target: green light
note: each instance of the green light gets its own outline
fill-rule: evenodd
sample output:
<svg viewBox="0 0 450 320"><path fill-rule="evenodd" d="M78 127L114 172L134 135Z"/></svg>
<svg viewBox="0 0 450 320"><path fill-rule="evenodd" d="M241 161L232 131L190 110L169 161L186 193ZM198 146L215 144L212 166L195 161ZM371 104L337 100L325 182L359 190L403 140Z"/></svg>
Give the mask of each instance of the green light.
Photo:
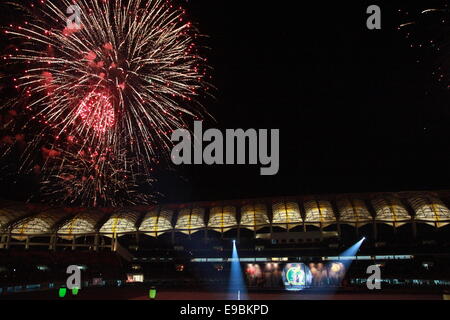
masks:
<svg viewBox="0 0 450 320"><path fill-rule="evenodd" d="M76 296L77 294L78 296L79 288L75 287L73 288L72 289L72 295Z"/></svg>
<svg viewBox="0 0 450 320"><path fill-rule="evenodd" d="M155 299L156 297L156 292L157 294L156 288L151 288L149 291L149 298L151 299Z"/></svg>
<svg viewBox="0 0 450 320"><path fill-rule="evenodd" d="M59 296L60 298L64 298L66 296L67 290L66 288L60 288L59 291Z"/></svg>

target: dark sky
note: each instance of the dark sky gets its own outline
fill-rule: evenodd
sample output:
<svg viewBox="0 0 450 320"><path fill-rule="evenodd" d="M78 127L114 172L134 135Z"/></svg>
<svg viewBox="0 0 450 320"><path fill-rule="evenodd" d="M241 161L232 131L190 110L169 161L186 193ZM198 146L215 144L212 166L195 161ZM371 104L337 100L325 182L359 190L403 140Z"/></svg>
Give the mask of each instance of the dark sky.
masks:
<svg viewBox="0 0 450 320"><path fill-rule="evenodd" d="M418 53L396 28L406 20L397 10L410 10L412 16L428 5L428 0L415 5L408 1L284 1L190 0L185 5L192 20L208 38L203 43L208 46L216 100L206 100L205 105L218 121L208 123L208 127L225 128L280 128L280 170L277 176L259 176L259 166L184 166L172 171L160 172L157 190L166 195L164 202L231 199L304 194L435 189L448 189L450 155L448 151L450 96L432 80L431 73L435 66L433 56L418 64ZM378 4L382 10L382 30L371 31L366 28L366 7L371 4ZM3 186L3 194L13 198L15 189Z"/></svg>
<svg viewBox="0 0 450 320"><path fill-rule="evenodd" d="M435 65L432 57L428 63L417 63L418 52L409 48L409 43L397 29L398 25L407 21L397 10L409 11L411 16L430 5L426 0L413 5L410 1L294 1L266 2L256 1L194 0L188 5L193 19L199 23L201 31L208 34L214 82L218 89L216 101L209 105L219 124L210 124L222 128L279 128L281 136L280 172L275 176L260 177L258 166L191 167L178 171L189 180L184 183L174 178L160 181L169 201L181 199L208 200L321 193L431 189L448 188L449 175L448 164L450 159L448 149L449 95L432 82L431 73ZM371 4L378 4L382 10L382 31L371 31L366 28L366 7Z"/></svg>

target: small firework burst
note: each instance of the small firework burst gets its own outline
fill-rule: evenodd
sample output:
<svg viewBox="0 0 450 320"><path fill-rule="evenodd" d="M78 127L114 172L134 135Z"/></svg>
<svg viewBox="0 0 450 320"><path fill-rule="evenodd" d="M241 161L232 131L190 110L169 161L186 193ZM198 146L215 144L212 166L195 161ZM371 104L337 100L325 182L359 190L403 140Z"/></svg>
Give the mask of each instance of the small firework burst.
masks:
<svg viewBox="0 0 450 320"><path fill-rule="evenodd" d="M111 100L111 96L107 93L99 92L94 90L85 97L81 102L75 114L83 121L79 126L82 127L86 127L88 132L94 130L98 134L104 134L114 126L115 122L115 113L113 104Z"/></svg>
<svg viewBox="0 0 450 320"><path fill-rule="evenodd" d="M441 4L435 7L425 7L420 10L416 10L400 9L399 12L402 17L403 23L399 25L398 29L404 36L408 40L409 46L413 49L417 50L417 63L426 62L430 61L434 66L432 73L433 78L445 88L450 89L450 73L448 72L450 65L450 59L448 59L450 48L450 39L448 36L450 29L450 10L448 2L444 0Z"/></svg>

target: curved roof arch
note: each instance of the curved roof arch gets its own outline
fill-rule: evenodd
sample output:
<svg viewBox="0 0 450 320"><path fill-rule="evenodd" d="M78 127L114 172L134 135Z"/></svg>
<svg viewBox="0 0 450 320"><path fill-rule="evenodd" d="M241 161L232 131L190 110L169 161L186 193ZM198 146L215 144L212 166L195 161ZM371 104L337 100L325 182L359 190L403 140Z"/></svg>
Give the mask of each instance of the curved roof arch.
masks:
<svg viewBox="0 0 450 320"><path fill-rule="evenodd" d="M208 228L223 233L230 230L234 228L238 225L236 217L236 208L232 206L226 206L224 207L214 207L210 209L209 221L208 222Z"/></svg>
<svg viewBox="0 0 450 320"><path fill-rule="evenodd" d="M325 227L334 223L336 223L336 218L334 213L330 202L325 200L311 200L304 203L305 213L305 224L314 225Z"/></svg>
<svg viewBox="0 0 450 320"><path fill-rule="evenodd" d="M267 212L267 207L263 204L249 204L251 205L246 205L241 208L241 213L240 226L247 229L251 230L256 231L270 225L269 218Z"/></svg>
<svg viewBox="0 0 450 320"><path fill-rule="evenodd" d="M89 210L81 212L76 215L63 223L57 232L58 236L63 239L70 240L76 237L80 236L94 233L97 231L97 227L105 215L103 212L99 211Z"/></svg>
<svg viewBox="0 0 450 320"><path fill-rule="evenodd" d="M371 201L376 214L375 221L391 225L395 227L399 227L411 221L411 217L407 210L398 198L387 196L386 197L375 199Z"/></svg>
<svg viewBox="0 0 450 320"><path fill-rule="evenodd" d="M45 211L29 217L24 218L18 221L12 226L11 233L12 237L18 240L25 240L27 236L31 236L48 235L52 233L55 227L59 222L73 214L64 209L57 208Z"/></svg>
<svg viewBox="0 0 450 320"><path fill-rule="evenodd" d="M205 222L204 216L205 212L204 208L195 207L197 208L186 208L179 211L175 229L180 232L190 235L197 232L206 227Z"/></svg>
<svg viewBox="0 0 450 320"><path fill-rule="evenodd" d="M164 233L170 232L173 228L172 223L173 214L174 214L173 210L168 209L164 208L155 208L149 212L145 215L139 228L139 232L140 231L150 236L156 237Z"/></svg>
<svg viewBox="0 0 450 320"><path fill-rule="evenodd" d="M436 197L428 196L421 197L411 198L407 200L415 212L415 220L421 222L427 223L433 226L442 227L446 225L450 224L450 211L444 204L441 200Z"/></svg>
<svg viewBox="0 0 450 320"><path fill-rule="evenodd" d="M140 217L140 213L132 210L124 209L120 209L112 214L108 219L102 226L100 229L100 233L104 234L107 236L111 236L115 235L120 236L128 233L137 231L137 226L136 228L137 221Z"/></svg>
<svg viewBox="0 0 450 320"><path fill-rule="evenodd" d="M12 207L8 207L0 208L0 231L6 230L9 225L15 221L29 214L30 214L30 212L24 209L23 206L10 206Z"/></svg>
<svg viewBox="0 0 450 320"><path fill-rule="evenodd" d="M290 229L302 224L303 221L298 204L295 202L286 202L278 202L272 205L272 209L273 215L272 224L283 228Z"/></svg>
<svg viewBox="0 0 450 320"><path fill-rule="evenodd" d="M340 223L354 225L358 227L370 223L373 219L368 209L363 200L355 199L337 199L337 205L340 216L339 217Z"/></svg>

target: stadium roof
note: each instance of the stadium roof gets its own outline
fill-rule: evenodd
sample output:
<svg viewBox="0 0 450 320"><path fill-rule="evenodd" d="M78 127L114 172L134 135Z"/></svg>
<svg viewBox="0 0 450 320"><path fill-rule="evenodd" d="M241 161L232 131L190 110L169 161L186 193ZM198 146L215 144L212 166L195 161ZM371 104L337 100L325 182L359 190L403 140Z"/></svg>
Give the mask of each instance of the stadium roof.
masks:
<svg viewBox="0 0 450 320"><path fill-rule="evenodd" d="M34 205L14 202L12 201L0 201L0 232L9 225L19 219L36 212L42 210L44 210L44 206L40 205Z"/></svg>
<svg viewBox="0 0 450 320"><path fill-rule="evenodd" d="M398 227L406 223L411 220L411 216L406 208L399 199L391 196L386 196L386 197L374 199L371 203L374 208L376 213L375 220L384 223Z"/></svg>
<svg viewBox="0 0 450 320"><path fill-rule="evenodd" d="M270 224L269 218L267 212L267 207L262 203L258 203L256 204L250 204L246 205L241 208L241 216L240 227L248 229L255 231L260 229Z"/></svg>
<svg viewBox="0 0 450 320"><path fill-rule="evenodd" d="M304 203L305 211L305 223L313 225L321 225L325 227L336 222L337 218L334 213L330 202L326 200L311 200Z"/></svg>
<svg viewBox="0 0 450 320"><path fill-rule="evenodd" d="M302 223L303 219L302 219L298 203L294 202L286 202L282 201L284 202L279 202L275 203L272 207L273 213L272 224L288 229L295 227Z"/></svg>
<svg viewBox="0 0 450 320"><path fill-rule="evenodd" d="M164 233L169 232L173 229L172 222L173 214L174 214L173 210L158 207L152 209L145 215L139 228L139 231L151 236L155 236L156 237Z"/></svg>
<svg viewBox="0 0 450 320"><path fill-rule="evenodd" d="M415 212L415 220L424 222L433 226L437 224L438 228L444 226L450 223L449 220L450 213L448 208L444 205L442 201L435 197L425 196L423 197L419 197L408 199L408 201L414 210Z"/></svg>
<svg viewBox="0 0 450 320"><path fill-rule="evenodd" d="M170 232L179 232L190 235L202 230L212 230L222 233L238 228L256 231L266 227L280 227L288 230L300 226L310 225L322 228L338 223L359 227L369 223L379 223L398 227L411 222L427 224L439 228L450 224L450 211L447 206L450 201L450 192L415 192L330 195L259 199L215 202L208 202L154 206L144 206L116 209L52 208L0 200L0 233L7 234L20 241L30 237L56 235L64 239L72 239L79 236L98 233L110 237L139 232L155 237Z"/></svg>
<svg viewBox="0 0 450 320"><path fill-rule="evenodd" d="M62 208L55 208L53 209L46 210L19 220L11 226L11 233L13 237L18 240L25 240L27 236L40 236L49 234L53 233L57 223L63 220L73 214L73 210Z"/></svg>
<svg viewBox="0 0 450 320"><path fill-rule="evenodd" d="M72 239L77 236L95 233L97 229L97 226L105 215L102 211L88 210L84 210L68 220L59 228L57 232L58 236L62 238L67 240Z"/></svg>
<svg viewBox="0 0 450 320"><path fill-rule="evenodd" d="M100 229L100 233L104 234L108 236L119 235L119 236L130 232L137 232L137 221L140 215L140 213L131 209L121 209L114 212Z"/></svg>
<svg viewBox="0 0 450 320"><path fill-rule="evenodd" d="M340 222L344 224L348 224L353 225L359 227L371 222L373 219L366 205L363 200L357 199L350 199L346 198L337 200L337 207L339 212L340 218Z"/></svg>
<svg viewBox="0 0 450 320"><path fill-rule="evenodd" d="M190 208L180 209L175 227L176 230L189 235L199 231L205 227L205 221L204 217L205 213L205 209L197 207L198 208Z"/></svg>
<svg viewBox="0 0 450 320"><path fill-rule="evenodd" d="M215 207L211 208L209 217L208 228L222 233L227 231L238 226L236 212L236 208L232 206L227 206L225 207Z"/></svg>

